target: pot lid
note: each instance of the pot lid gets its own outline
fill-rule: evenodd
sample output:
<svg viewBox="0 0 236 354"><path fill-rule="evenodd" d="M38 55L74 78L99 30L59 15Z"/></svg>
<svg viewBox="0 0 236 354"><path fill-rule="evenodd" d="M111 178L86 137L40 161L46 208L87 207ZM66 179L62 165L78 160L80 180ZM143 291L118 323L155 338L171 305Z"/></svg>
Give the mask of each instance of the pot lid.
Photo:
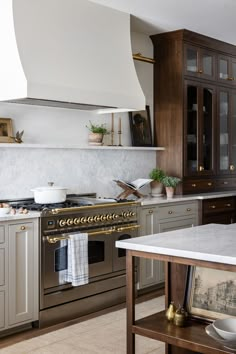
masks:
<svg viewBox="0 0 236 354"><path fill-rule="evenodd" d="M67 190L67 188L66 187L58 186L54 186L54 182L48 182L48 186L38 187L35 188L30 191L36 192L34 191L41 192L47 191L58 190Z"/></svg>

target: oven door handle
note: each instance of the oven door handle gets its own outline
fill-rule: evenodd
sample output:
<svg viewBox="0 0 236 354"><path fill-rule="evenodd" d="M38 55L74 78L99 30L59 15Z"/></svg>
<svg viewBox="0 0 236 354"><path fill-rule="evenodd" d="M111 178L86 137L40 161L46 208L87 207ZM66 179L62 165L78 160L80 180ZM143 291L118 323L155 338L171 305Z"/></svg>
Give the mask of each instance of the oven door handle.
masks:
<svg viewBox="0 0 236 354"><path fill-rule="evenodd" d="M124 231L127 230L134 230L141 227L139 226L141 225L133 225L131 226L119 227L115 230L118 232Z"/></svg>

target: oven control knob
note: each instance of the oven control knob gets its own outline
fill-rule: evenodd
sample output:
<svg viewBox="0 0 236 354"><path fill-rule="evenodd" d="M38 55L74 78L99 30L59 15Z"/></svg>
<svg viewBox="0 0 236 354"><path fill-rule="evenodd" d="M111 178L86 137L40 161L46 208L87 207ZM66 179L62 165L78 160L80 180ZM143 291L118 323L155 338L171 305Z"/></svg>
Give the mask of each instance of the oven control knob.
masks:
<svg viewBox="0 0 236 354"><path fill-rule="evenodd" d="M66 220L64 219L60 219L59 222L59 226L62 227L66 226Z"/></svg>
<svg viewBox="0 0 236 354"><path fill-rule="evenodd" d="M122 215L124 218L128 217L128 213L127 212L123 212Z"/></svg>
<svg viewBox="0 0 236 354"><path fill-rule="evenodd" d="M107 219L107 215L103 215L105 214L101 215L101 221L106 221Z"/></svg>
<svg viewBox="0 0 236 354"><path fill-rule="evenodd" d="M135 216L136 215L135 212L130 212L130 216Z"/></svg>
<svg viewBox="0 0 236 354"><path fill-rule="evenodd" d="M74 225L78 225L80 223L80 219L78 218L74 218L73 223Z"/></svg>
<svg viewBox="0 0 236 354"><path fill-rule="evenodd" d="M96 215L95 217L94 215L94 222L96 222L101 221L101 216L100 215Z"/></svg>
<svg viewBox="0 0 236 354"><path fill-rule="evenodd" d="M112 214L112 219L114 220L120 217L119 216L118 214L117 214Z"/></svg>
<svg viewBox="0 0 236 354"><path fill-rule="evenodd" d="M73 219L69 218L68 220L67 218L66 224L69 226L73 225Z"/></svg>
<svg viewBox="0 0 236 354"><path fill-rule="evenodd" d="M111 214L107 214L107 220L112 220L113 218Z"/></svg>
<svg viewBox="0 0 236 354"><path fill-rule="evenodd" d="M87 218L85 217L81 217L80 222L83 224L87 222Z"/></svg>
<svg viewBox="0 0 236 354"><path fill-rule="evenodd" d="M87 222L90 223L94 221L94 217L90 216L87 218Z"/></svg>

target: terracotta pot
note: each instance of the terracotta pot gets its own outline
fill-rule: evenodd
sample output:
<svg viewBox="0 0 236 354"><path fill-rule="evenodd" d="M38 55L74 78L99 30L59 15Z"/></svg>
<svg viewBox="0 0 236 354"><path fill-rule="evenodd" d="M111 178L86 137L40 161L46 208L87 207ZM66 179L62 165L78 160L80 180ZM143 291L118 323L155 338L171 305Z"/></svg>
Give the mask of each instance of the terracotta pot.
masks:
<svg viewBox="0 0 236 354"><path fill-rule="evenodd" d="M166 191L166 194L167 198L173 198L174 192L174 187L165 187Z"/></svg>
<svg viewBox="0 0 236 354"><path fill-rule="evenodd" d="M163 186L161 182L157 181L156 182L155 180L150 183L151 189L151 195L154 197L158 197L162 196L162 192Z"/></svg>
<svg viewBox="0 0 236 354"><path fill-rule="evenodd" d="M89 133L88 139L89 145L102 145L103 138L103 134L97 133Z"/></svg>

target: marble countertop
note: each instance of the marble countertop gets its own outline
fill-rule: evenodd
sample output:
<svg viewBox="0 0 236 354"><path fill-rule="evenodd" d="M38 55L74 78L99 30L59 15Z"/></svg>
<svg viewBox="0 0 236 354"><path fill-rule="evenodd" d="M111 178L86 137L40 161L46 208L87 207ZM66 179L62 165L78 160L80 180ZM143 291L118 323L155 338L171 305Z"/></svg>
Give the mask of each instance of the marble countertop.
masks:
<svg viewBox="0 0 236 354"><path fill-rule="evenodd" d="M116 247L125 249L172 256L181 257L233 265L236 265L236 224L225 225L213 224L209 224L185 229L144 236L122 241L116 241Z"/></svg>
<svg viewBox="0 0 236 354"><path fill-rule="evenodd" d="M236 196L236 191L227 191L225 192L217 192L188 195L176 195L172 198L167 199L166 196L160 197L147 197L141 198L138 200L144 207L145 205L160 204L169 203L180 202L209 199L226 197L235 196Z"/></svg>
<svg viewBox="0 0 236 354"><path fill-rule="evenodd" d="M13 215L9 214L3 215L5 216L0 216L0 223L6 221L18 220L25 219L36 218L40 217L41 213L36 211L30 211L26 214L23 214L17 213Z"/></svg>

